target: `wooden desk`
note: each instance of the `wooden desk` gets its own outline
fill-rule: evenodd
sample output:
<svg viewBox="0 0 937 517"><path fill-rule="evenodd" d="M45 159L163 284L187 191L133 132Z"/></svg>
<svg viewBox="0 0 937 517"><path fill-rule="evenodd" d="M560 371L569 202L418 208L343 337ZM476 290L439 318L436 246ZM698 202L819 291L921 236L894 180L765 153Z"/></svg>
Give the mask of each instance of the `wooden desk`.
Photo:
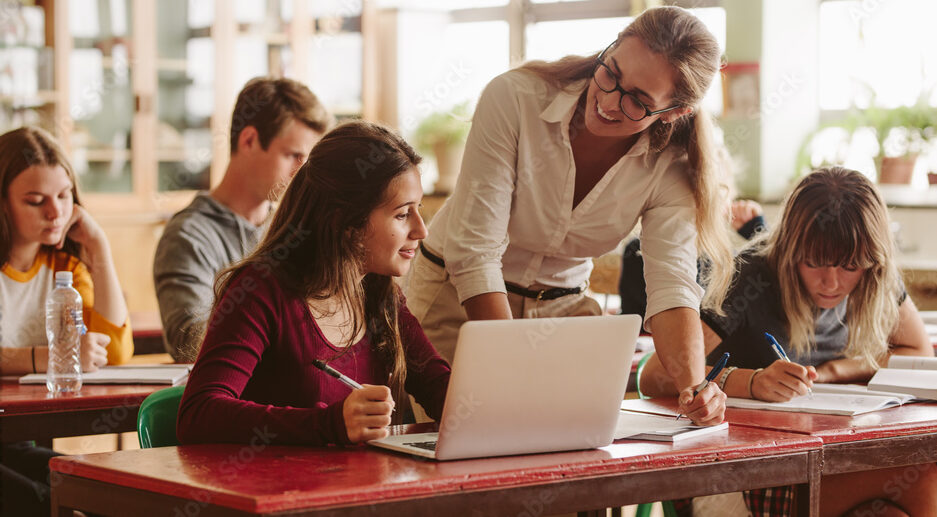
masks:
<svg viewBox="0 0 937 517"><path fill-rule="evenodd" d="M162 353L166 351L163 341L162 323L158 311L139 311L130 313L130 317L136 354L151 354Z"/></svg>
<svg viewBox="0 0 937 517"><path fill-rule="evenodd" d="M134 339L141 338L162 338L162 324L159 311L137 311L130 313L131 326L133 331L133 335Z"/></svg>
<svg viewBox="0 0 937 517"><path fill-rule="evenodd" d="M897 407L863 414L852 417L819 414L727 408L726 419L733 425L742 426L800 434L818 438L823 441L822 456L822 474L835 474L937 462L937 403L913 403ZM675 398L647 400L629 400L624 405L630 409L649 410L674 410L677 406Z"/></svg>
<svg viewBox="0 0 937 517"><path fill-rule="evenodd" d="M140 404L147 395L166 386L160 385L84 385L78 395L53 397L49 394L45 385L21 385L14 380L3 380L0 388L0 443L28 440L36 440L42 443L50 442L51 438L135 431L137 414Z"/></svg>
<svg viewBox="0 0 937 517"><path fill-rule="evenodd" d="M228 515L459 515L552 514L785 484L798 484L805 493L813 494L812 486L819 478L816 462L820 439L739 426L730 428L727 434L710 435L678 445L656 442L620 441L604 449L444 462L427 461L405 455L364 447L348 449L265 446L260 441L252 446L228 445L181 446L55 458L51 461L53 515L70 515L70 508L107 515L173 514ZM805 508L811 503L814 516L819 502L805 497Z"/></svg>

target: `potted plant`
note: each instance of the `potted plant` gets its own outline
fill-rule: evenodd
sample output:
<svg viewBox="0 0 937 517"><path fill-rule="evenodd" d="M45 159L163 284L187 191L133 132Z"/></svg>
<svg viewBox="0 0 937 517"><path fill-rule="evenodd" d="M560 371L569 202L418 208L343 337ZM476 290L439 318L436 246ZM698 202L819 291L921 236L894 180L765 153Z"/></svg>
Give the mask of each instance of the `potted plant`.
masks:
<svg viewBox="0 0 937 517"><path fill-rule="evenodd" d="M842 120L830 122L822 125L818 130L810 134L802 147L798 161L800 172L821 164L811 163L809 153L814 137L822 130L836 126L846 131L844 145L848 146L852 137L859 129L866 128L873 130L878 144L878 150L875 159L880 184L909 184L917 157L937 134L937 108L929 105L924 95L915 105L890 108L873 107L863 110L852 108Z"/></svg>
<svg viewBox="0 0 937 517"><path fill-rule="evenodd" d="M455 106L449 110L434 112L421 121L415 130L412 139L418 150L424 153L432 153L436 160L439 177L433 188L436 193L448 194L453 190L460 170L464 146L470 127L470 115L468 103L466 102Z"/></svg>
<svg viewBox="0 0 937 517"><path fill-rule="evenodd" d="M879 170L879 183L909 184L916 159L930 139L934 137L937 126L937 108L929 106L927 101L923 99L913 106L903 106L891 109L871 108L865 111L867 124L875 129L880 149L877 163Z"/></svg>

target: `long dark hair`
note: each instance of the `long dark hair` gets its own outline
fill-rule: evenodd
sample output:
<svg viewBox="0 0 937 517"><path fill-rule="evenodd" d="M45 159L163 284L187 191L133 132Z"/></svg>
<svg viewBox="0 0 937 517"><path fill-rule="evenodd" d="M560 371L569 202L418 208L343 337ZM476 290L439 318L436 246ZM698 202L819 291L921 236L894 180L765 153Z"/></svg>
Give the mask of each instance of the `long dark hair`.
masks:
<svg viewBox="0 0 937 517"><path fill-rule="evenodd" d="M46 166L51 167L60 166L64 169L72 184L73 205L80 205L76 177L73 170L64 153L51 134L39 128L26 126L0 135L0 202L8 203L9 187L14 178L32 166ZM10 258L14 228L6 210L0 210L0 266L6 263ZM80 252L80 245L66 237L63 251L77 258ZM44 246L50 250L52 246Z"/></svg>
<svg viewBox="0 0 937 517"><path fill-rule="evenodd" d="M365 328L373 346L391 367L389 385L398 404L405 400L406 363L398 326L398 312L402 298L392 277L368 273L359 284L365 261L365 245L363 239L370 213L383 202L388 186L395 177L415 168L422 159L405 140L387 128L363 120L343 124L330 131L316 144L284 194L266 235L256 250L242 261L219 274L215 289L215 309L240 272L252 267L255 272L270 272L287 291L306 300L321 300L337 297L352 316L352 340Z"/></svg>

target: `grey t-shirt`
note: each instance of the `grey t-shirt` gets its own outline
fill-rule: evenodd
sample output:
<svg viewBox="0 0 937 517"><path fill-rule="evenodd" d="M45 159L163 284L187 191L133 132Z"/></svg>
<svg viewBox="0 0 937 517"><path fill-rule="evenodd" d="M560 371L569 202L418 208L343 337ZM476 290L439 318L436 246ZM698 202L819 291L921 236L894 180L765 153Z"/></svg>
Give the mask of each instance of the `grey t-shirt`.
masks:
<svg viewBox="0 0 937 517"><path fill-rule="evenodd" d="M179 362L193 362L197 357L205 325L209 315L214 296L213 288L216 275L227 266L243 258L256 247L267 225L255 226L213 198L206 192L200 192L187 207L173 216L166 226L157 247L154 262L154 280L160 311L166 350Z"/></svg>
<svg viewBox="0 0 937 517"><path fill-rule="evenodd" d="M737 258L738 270L724 306L726 316L720 316L709 310L701 311L701 318L712 330L722 338L722 342L707 358L707 364L714 364L725 351L731 354L729 365L744 368L764 368L778 359L764 336L765 331L772 334L787 352L791 360L800 364L816 366L834 359L842 358L848 339L848 328L846 324L847 297L834 308L820 310L817 315L815 330L816 346L805 355L799 355L789 347L790 340L782 306L778 277L768 266L764 258L750 251L746 251ZM898 302L902 303L907 295L903 287Z"/></svg>

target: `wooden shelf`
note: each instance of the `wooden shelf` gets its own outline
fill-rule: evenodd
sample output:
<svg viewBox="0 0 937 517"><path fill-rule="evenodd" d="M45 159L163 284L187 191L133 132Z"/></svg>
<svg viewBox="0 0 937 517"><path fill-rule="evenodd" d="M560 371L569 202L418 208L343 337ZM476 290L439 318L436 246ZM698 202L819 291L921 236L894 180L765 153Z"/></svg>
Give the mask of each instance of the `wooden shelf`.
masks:
<svg viewBox="0 0 937 517"><path fill-rule="evenodd" d="M34 95L30 96L8 95L0 95L0 104L14 108L35 108L50 104L57 103L57 97L56 92L47 90L40 90Z"/></svg>
<svg viewBox="0 0 937 517"><path fill-rule="evenodd" d="M120 160L128 162L131 158L131 151L127 149L99 148L77 148L73 150L73 154L77 155L84 154L88 162L93 162L97 163L104 162L111 162Z"/></svg>
<svg viewBox="0 0 937 517"><path fill-rule="evenodd" d="M158 72L159 71L187 72L187 59L181 58L158 58L156 64Z"/></svg>

